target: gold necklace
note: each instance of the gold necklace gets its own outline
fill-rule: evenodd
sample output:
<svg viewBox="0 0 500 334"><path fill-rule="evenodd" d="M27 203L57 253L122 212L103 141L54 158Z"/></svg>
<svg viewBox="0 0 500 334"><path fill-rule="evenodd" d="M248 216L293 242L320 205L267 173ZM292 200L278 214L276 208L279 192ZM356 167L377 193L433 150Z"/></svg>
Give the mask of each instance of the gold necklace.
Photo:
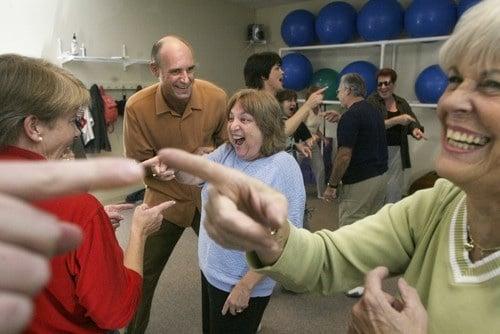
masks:
<svg viewBox="0 0 500 334"><path fill-rule="evenodd" d="M481 257L485 256L485 255L493 253L500 250L500 246L493 247L487 248L483 247L473 240L473 239L470 232L470 226L471 225L467 224L467 242L464 243L464 248L468 253L472 252L476 247L480 252Z"/></svg>

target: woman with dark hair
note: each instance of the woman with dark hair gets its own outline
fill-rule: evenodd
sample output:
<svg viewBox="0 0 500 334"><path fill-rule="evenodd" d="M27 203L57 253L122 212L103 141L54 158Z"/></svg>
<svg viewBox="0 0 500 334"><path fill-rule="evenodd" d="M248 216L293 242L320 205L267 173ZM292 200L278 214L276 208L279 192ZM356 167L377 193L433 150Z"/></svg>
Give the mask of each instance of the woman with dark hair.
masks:
<svg viewBox="0 0 500 334"><path fill-rule="evenodd" d="M423 126L419 122L408 103L405 99L399 96L394 93L395 85L397 78L397 74L393 69L387 68L383 68L377 72L377 91L373 93L366 100L379 109L384 115L388 148L388 180L386 194L386 203L393 203L399 201L405 191L404 170L411 167L408 141L407 136L409 135L418 140L425 139Z"/></svg>
<svg viewBox="0 0 500 334"><path fill-rule="evenodd" d="M285 150L296 158L297 156L295 150L306 157L311 157L311 148L314 143L314 139L308 129L306 125L302 122L292 136L288 136ZM298 110L297 97L297 93L292 90L285 89L277 93L276 97L281 106L285 120L292 116Z"/></svg>

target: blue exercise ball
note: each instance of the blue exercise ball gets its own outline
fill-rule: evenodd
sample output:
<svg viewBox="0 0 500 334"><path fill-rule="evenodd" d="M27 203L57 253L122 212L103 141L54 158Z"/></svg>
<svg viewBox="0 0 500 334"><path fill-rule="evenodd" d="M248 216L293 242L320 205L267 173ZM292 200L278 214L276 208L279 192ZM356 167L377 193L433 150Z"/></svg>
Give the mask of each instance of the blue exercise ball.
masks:
<svg viewBox="0 0 500 334"><path fill-rule="evenodd" d="M352 39L356 33L356 22L357 14L355 8L351 5L345 2L337 1L328 4L321 9L316 20L316 33L319 39L322 44L328 44L343 43Z"/></svg>
<svg viewBox="0 0 500 334"><path fill-rule="evenodd" d="M379 70L376 66L369 62L365 61L356 61L351 63L344 67L340 73L340 77L345 74L350 73L358 73L364 79L366 87L367 95L370 95L376 88L377 83L376 76L376 72Z"/></svg>
<svg viewBox="0 0 500 334"><path fill-rule="evenodd" d="M285 55L282 59L282 70L284 71L284 75L283 86L288 89L299 91L309 86L313 73L313 68L311 62L303 55L299 53L292 53Z"/></svg>
<svg viewBox="0 0 500 334"><path fill-rule="evenodd" d="M453 0L414 0L407 9L404 16L404 25L409 36L414 38L447 35L451 33L457 21L457 9Z"/></svg>
<svg viewBox="0 0 500 334"><path fill-rule="evenodd" d="M403 29L404 12L403 8L397 0L370 0L362 7L357 17L357 30L363 39L370 41L382 40L395 38L399 36Z"/></svg>
<svg viewBox="0 0 500 334"><path fill-rule="evenodd" d="M423 70L419 75L416 80L415 85L415 92L418 99L421 103L437 103L439 99L444 92L448 84L448 78L447 76L438 65L431 65Z"/></svg>
<svg viewBox="0 0 500 334"><path fill-rule="evenodd" d="M285 43L290 47L310 45L314 43L316 39L315 32L315 16L311 12L301 9L299 10L295 10L289 13L284 19L281 25L281 35Z"/></svg>
<svg viewBox="0 0 500 334"><path fill-rule="evenodd" d="M339 76L338 72L332 69L328 68L322 68L314 73L310 85L313 86L324 87L328 87L324 93L324 100L332 100L336 99L337 95L337 91L339 83Z"/></svg>
<svg viewBox="0 0 500 334"><path fill-rule="evenodd" d="M457 7L457 17L460 18L464 12L481 1L482 0L460 0Z"/></svg>

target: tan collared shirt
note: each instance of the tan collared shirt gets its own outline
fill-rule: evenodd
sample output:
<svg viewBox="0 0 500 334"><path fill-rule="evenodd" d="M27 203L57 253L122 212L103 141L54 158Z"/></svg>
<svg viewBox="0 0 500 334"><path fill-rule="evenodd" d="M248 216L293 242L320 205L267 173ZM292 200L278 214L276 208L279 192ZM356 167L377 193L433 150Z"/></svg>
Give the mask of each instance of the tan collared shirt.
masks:
<svg viewBox="0 0 500 334"><path fill-rule="evenodd" d="M168 147L182 149L189 152L194 152L198 147L207 146L217 147L227 139L227 132L226 128L227 118L225 111L227 97L224 91L210 82L196 79L193 85L192 95L183 115L178 114L168 106L163 97L159 83L146 88L138 92L128 99L125 109L124 130L124 145L126 157L141 161L154 157L160 149ZM186 227L190 225L193 219L196 207L201 213L200 189L196 186L182 185L175 180L167 181L161 181L154 178L149 172L144 179L146 187L144 202L150 206L169 200L175 200L177 204L163 212L164 218L180 226Z"/></svg>

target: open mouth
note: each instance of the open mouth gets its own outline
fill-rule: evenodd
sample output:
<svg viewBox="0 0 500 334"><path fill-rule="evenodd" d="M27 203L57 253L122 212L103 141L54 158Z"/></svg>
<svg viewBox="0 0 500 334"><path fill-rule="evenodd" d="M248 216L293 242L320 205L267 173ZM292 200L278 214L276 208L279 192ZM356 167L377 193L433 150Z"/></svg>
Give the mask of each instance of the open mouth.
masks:
<svg viewBox="0 0 500 334"><path fill-rule="evenodd" d="M490 139L489 137L477 133L473 133L468 131L447 129L446 136L447 143L452 147L464 150L472 150L480 148L484 146L489 143Z"/></svg>
<svg viewBox="0 0 500 334"><path fill-rule="evenodd" d="M233 136L233 141L235 145L239 146L243 144L245 140L245 137L235 136Z"/></svg>

